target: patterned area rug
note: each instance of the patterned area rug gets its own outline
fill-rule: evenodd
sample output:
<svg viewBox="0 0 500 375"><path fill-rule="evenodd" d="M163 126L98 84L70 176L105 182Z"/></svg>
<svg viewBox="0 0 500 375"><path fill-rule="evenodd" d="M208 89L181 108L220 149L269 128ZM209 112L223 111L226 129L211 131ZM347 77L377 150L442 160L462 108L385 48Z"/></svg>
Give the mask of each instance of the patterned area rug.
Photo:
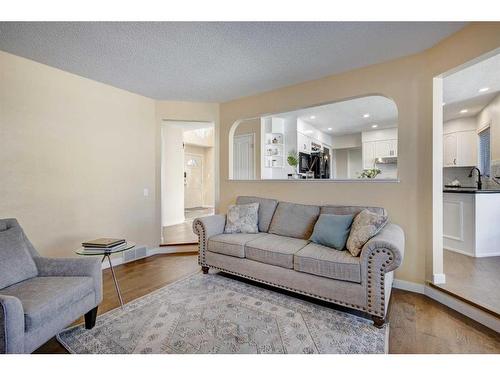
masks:
<svg viewBox="0 0 500 375"><path fill-rule="evenodd" d="M98 317L96 325L92 330L87 330L82 326L71 327L56 337L71 353L291 353L386 353L388 328L376 329L369 320L239 281L217 274L204 275L198 273L160 289Z"/></svg>

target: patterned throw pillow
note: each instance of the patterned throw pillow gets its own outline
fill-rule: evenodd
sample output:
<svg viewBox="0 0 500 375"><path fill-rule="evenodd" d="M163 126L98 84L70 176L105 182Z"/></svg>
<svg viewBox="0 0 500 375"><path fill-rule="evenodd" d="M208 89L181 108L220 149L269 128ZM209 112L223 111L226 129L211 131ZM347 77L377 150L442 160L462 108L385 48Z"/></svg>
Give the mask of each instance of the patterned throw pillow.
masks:
<svg viewBox="0 0 500 375"><path fill-rule="evenodd" d="M228 210L226 219L226 223L224 233L258 233L258 213L259 203L250 203L252 204L231 205Z"/></svg>
<svg viewBox="0 0 500 375"><path fill-rule="evenodd" d="M388 216L376 214L366 209L358 214L354 219L346 246L352 256L359 256L364 245L367 241L378 233L388 222Z"/></svg>

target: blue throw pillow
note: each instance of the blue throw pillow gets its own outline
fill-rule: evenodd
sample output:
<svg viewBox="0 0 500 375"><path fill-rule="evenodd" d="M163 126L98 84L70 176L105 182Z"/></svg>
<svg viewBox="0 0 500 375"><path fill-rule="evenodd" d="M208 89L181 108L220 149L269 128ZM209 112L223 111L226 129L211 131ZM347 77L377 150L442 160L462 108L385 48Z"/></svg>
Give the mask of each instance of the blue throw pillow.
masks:
<svg viewBox="0 0 500 375"><path fill-rule="evenodd" d="M351 226L353 221L354 215L345 215L321 214L314 227L314 231L310 238L312 242L339 250L344 250L350 231Z"/></svg>

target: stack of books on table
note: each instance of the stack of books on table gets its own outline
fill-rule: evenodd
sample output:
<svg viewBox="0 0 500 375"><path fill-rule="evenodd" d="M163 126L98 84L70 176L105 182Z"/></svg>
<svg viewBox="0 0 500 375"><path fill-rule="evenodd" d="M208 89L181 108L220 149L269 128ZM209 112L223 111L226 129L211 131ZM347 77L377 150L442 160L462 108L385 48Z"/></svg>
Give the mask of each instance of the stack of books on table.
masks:
<svg viewBox="0 0 500 375"><path fill-rule="evenodd" d="M84 242L82 244L85 253L92 254L112 253L120 250L127 246L127 243L125 239L103 238L93 240Z"/></svg>

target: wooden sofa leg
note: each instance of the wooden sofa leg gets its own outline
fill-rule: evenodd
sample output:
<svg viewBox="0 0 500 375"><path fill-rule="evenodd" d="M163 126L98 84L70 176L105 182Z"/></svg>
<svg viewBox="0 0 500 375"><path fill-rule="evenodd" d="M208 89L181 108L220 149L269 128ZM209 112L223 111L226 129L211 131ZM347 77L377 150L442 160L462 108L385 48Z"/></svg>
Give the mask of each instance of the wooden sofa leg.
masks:
<svg viewBox="0 0 500 375"><path fill-rule="evenodd" d="M372 318L374 326L378 328L383 328L383 327L385 324L385 319L381 317L372 315Z"/></svg>
<svg viewBox="0 0 500 375"><path fill-rule="evenodd" d="M209 267L205 266L202 266L202 270L203 274L208 274L209 270Z"/></svg>
<svg viewBox="0 0 500 375"><path fill-rule="evenodd" d="M95 307L95 308L91 310L85 314L85 328L87 329L91 329L95 326L98 308L99 307Z"/></svg>

